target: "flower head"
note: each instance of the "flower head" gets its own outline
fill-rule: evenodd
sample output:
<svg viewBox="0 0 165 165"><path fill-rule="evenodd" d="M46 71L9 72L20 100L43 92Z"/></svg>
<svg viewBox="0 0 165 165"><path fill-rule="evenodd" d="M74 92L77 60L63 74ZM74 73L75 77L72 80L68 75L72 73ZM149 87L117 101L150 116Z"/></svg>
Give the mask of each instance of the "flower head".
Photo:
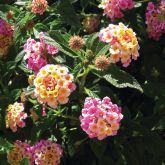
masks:
<svg viewBox="0 0 165 165"><path fill-rule="evenodd" d="M35 146L35 164L38 165L58 165L60 164L60 160L62 156L62 152L63 152L60 145L48 140L42 140L38 142Z"/></svg>
<svg viewBox="0 0 165 165"><path fill-rule="evenodd" d="M29 38L25 44L24 47L24 52L26 53L24 59L27 60L27 67L30 69L35 71L36 74L39 70L40 69L47 64L47 59L48 59L50 55L56 55L58 52L58 48L55 47L46 43L45 43L44 39L45 33L41 32L39 35L39 41L37 41L33 39Z"/></svg>
<svg viewBox="0 0 165 165"><path fill-rule="evenodd" d="M6 56L6 55L8 52L9 46L10 48L13 42L13 28L9 23L2 19L0 19L0 58Z"/></svg>
<svg viewBox="0 0 165 165"><path fill-rule="evenodd" d="M46 10L48 8L48 4L47 0L33 0L31 6L31 10L33 13L42 15Z"/></svg>
<svg viewBox="0 0 165 165"><path fill-rule="evenodd" d="M10 10L10 12L9 10L6 14L6 18L10 20L11 19L13 19L14 13L14 12Z"/></svg>
<svg viewBox="0 0 165 165"><path fill-rule="evenodd" d="M109 58L108 58L104 55L100 55L102 56L97 57L95 61L95 65L98 69L102 70L106 70L109 66L110 65L110 61Z"/></svg>
<svg viewBox="0 0 165 165"><path fill-rule="evenodd" d="M23 103L21 103L15 102L14 104L10 104L7 109L6 122L6 126L7 128L11 127L9 128L14 132L18 131L17 130L17 126L18 127L22 128L25 127L25 122L23 120L27 118L27 114L24 112L22 111L24 111L24 107Z"/></svg>
<svg viewBox="0 0 165 165"><path fill-rule="evenodd" d="M98 6L104 10L104 15L106 15L111 18L111 21L114 21L115 18L122 18L124 16L123 11L127 9L132 9L134 7L134 3L133 0L102 0L100 5Z"/></svg>
<svg viewBox="0 0 165 165"><path fill-rule="evenodd" d="M58 104L65 104L68 102L69 98L68 98L71 93L75 88L75 84L73 82L73 76L71 75L66 67L58 65L49 64L40 69L34 80L34 87L35 85L34 95L38 100L40 103L49 105L51 107L56 108Z"/></svg>
<svg viewBox="0 0 165 165"><path fill-rule="evenodd" d="M84 104L84 108L82 110L82 114L80 117L81 126L83 130L87 133L90 138L95 138L95 137L101 140L107 137L108 136L115 136L120 126L120 122L123 117L123 116L121 113L121 108L117 106L118 105L112 103L109 97L104 97L103 100L102 100L95 98L87 97Z"/></svg>
<svg viewBox="0 0 165 165"><path fill-rule="evenodd" d="M93 33L93 32L97 31L100 23L99 17L97 16L91 16L87 17L83 20L82 25L83 23L84 31L85 31L89 33Z"/></svg>
<svg viewBox="0 0 165 165"><path fill-rule="evenodd" d="M159 5L155 5L153 2L149 2L147 7L146 18L147 30L150 38L153 38L155 40L159 40L163 33L164 35L165 31L165 2L163 1L161 1Z"/></svg>
<svg viewBox="0 0 165 165"><path fill-rule="evenodd" d="M30 145L26 143L20 142L22 141L17 140L14 145L14 148L7 153L7 159L9 164L14 165L20 165L20 163L24 158L28 158L30 161L30 165L33 165L33 147L30 147Z"/></svg>
<svg viewBox="0 0 165 165"><path fill-rule="evenodd" d="M112 63L116 63L120 61L121 61L124 67L126 67L131 63L132 59L135 60L137 59L139 55L138 51L139 49L139 45L137 40L136 35L131 28L127 28L124 24L120 23L117 25L110 24L108 27L101 30L99 36L101 41L104 42L105 42L111 45L110 51L111 57L110 55L110 60Z"/></svg>
<svg viewBox="0 0 165 165"><path fill-rule="evenodd" d="M84 41L81 37L77 36L74 36L70 38L69 43L69 47L72 49L78 50L82 48L84 45Z"/></svg>

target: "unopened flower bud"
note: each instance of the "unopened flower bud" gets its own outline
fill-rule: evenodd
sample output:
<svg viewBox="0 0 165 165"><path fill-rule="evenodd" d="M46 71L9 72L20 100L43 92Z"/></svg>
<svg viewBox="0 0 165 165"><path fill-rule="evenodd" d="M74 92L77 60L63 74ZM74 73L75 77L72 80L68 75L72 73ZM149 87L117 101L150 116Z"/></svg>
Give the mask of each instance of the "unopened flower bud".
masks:
<svg viewBox="0 0 165 165"><path fill-rule="evenodd" d="M30 109L31 116L33 120L33 122L36 122L38 119L39 118L36 112L32 109Z"/></svg>
<svg viewBox="0 0 165 165"><path fill-rule="evenodd" d="M27 101L27 97L25 93L26 92L22 92L20 98L21 98L21 102L23 102L23 103Z"/></svg>
<svg viewBox="0 0 165 165"><path fill-rule="evenodd" d="M10 10L10 12L9 10L6 14L6 18L9 19L13 19L14 13L14 12Z"/></svg>
<svg viewBox="0 0 165 165"><path fill-rule="evenodd" d="M98 69L103 70L109 69L108 68L110 64L110 62L109 58L108 58L104 55L100 55L102 56L97 57L95 61L95 65Z"/></svg>
<svg viewBox="0 0 165 165"><path fill-rule="evenodd" d="M84 46L84 42L83 38L82 38L79 36L74 36L70 38L69 43L69 47L72 49L78 50L82 48Z"/></svg>
<svg viewBox="0 0 165 165"><path fill-rule="evenodd" d="M92 33L97 31L99 27L100 21L99 16L88 16L90 17L86 17L83 21L82 23L83 25L84 31L88 33Z"/></svg>
<svg viewBox="0 0 165 165"><path fill-rule="evenodd" d="M88 49L86 52L86 58L90 60L91 59L94 57L94 54L92 50Z"/></svg>

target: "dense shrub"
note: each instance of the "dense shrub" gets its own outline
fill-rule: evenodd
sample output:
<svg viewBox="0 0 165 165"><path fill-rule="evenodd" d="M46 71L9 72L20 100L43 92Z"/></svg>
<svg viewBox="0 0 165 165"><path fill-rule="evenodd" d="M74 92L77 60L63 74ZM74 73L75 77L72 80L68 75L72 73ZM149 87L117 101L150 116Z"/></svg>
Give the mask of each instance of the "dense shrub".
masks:
<svg viewBox="0 0 165 165"><path fill-rule="evenodd" d="M150 1L146 0L66 0L10 0L0 2L0 136L0 164L23 165L94 165L163 165L165 161L165 145L164 141L165 135L165 46L165 2L157 0Z"/></svg>

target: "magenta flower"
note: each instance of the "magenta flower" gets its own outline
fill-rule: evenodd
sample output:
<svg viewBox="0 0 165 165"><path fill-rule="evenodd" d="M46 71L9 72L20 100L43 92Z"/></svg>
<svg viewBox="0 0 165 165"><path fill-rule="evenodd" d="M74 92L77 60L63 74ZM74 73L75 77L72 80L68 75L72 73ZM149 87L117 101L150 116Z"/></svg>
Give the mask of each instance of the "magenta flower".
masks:
<svg viewBox="0 0 165 165"><path fill-rule="evenodd" d="M44 36L47 34L43 32L42 31L39 35L39 41L37 41L33 39L29 38L25 44L24 45L24 51L26 54L25 53L24 59L27 60L27 67L32 70L36 73L44 66L48 63L47 59L48 59L50 55L56 55L58 52L58 48L55 48L57 47L45 43L44 38Z"/></svg>
<svg viewBox="0 0 165 165"><path fill-rule="evenodd" d="M149 36L149 38L153 38L155 40L159 40L163 33L164 35L165 31L165 19L164 15L165 11L165 3L163 0L160 4L156 5L152 2L149 2L147 7L146 18L147 29Z"/></svg>

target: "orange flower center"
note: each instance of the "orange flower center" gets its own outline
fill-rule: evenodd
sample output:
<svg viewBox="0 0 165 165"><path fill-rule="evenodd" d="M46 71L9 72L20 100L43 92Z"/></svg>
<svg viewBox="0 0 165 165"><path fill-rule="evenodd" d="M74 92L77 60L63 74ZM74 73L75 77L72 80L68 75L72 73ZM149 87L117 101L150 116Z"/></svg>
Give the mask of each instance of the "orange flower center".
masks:
<svg viewBox="0 0 165 165"><path fill-rule="evenodd" d="M47 76L48 77L44 78L43 83L45 85L46 89L50 91L54 90L57 83L57 82L53 77Z"/></svg>

